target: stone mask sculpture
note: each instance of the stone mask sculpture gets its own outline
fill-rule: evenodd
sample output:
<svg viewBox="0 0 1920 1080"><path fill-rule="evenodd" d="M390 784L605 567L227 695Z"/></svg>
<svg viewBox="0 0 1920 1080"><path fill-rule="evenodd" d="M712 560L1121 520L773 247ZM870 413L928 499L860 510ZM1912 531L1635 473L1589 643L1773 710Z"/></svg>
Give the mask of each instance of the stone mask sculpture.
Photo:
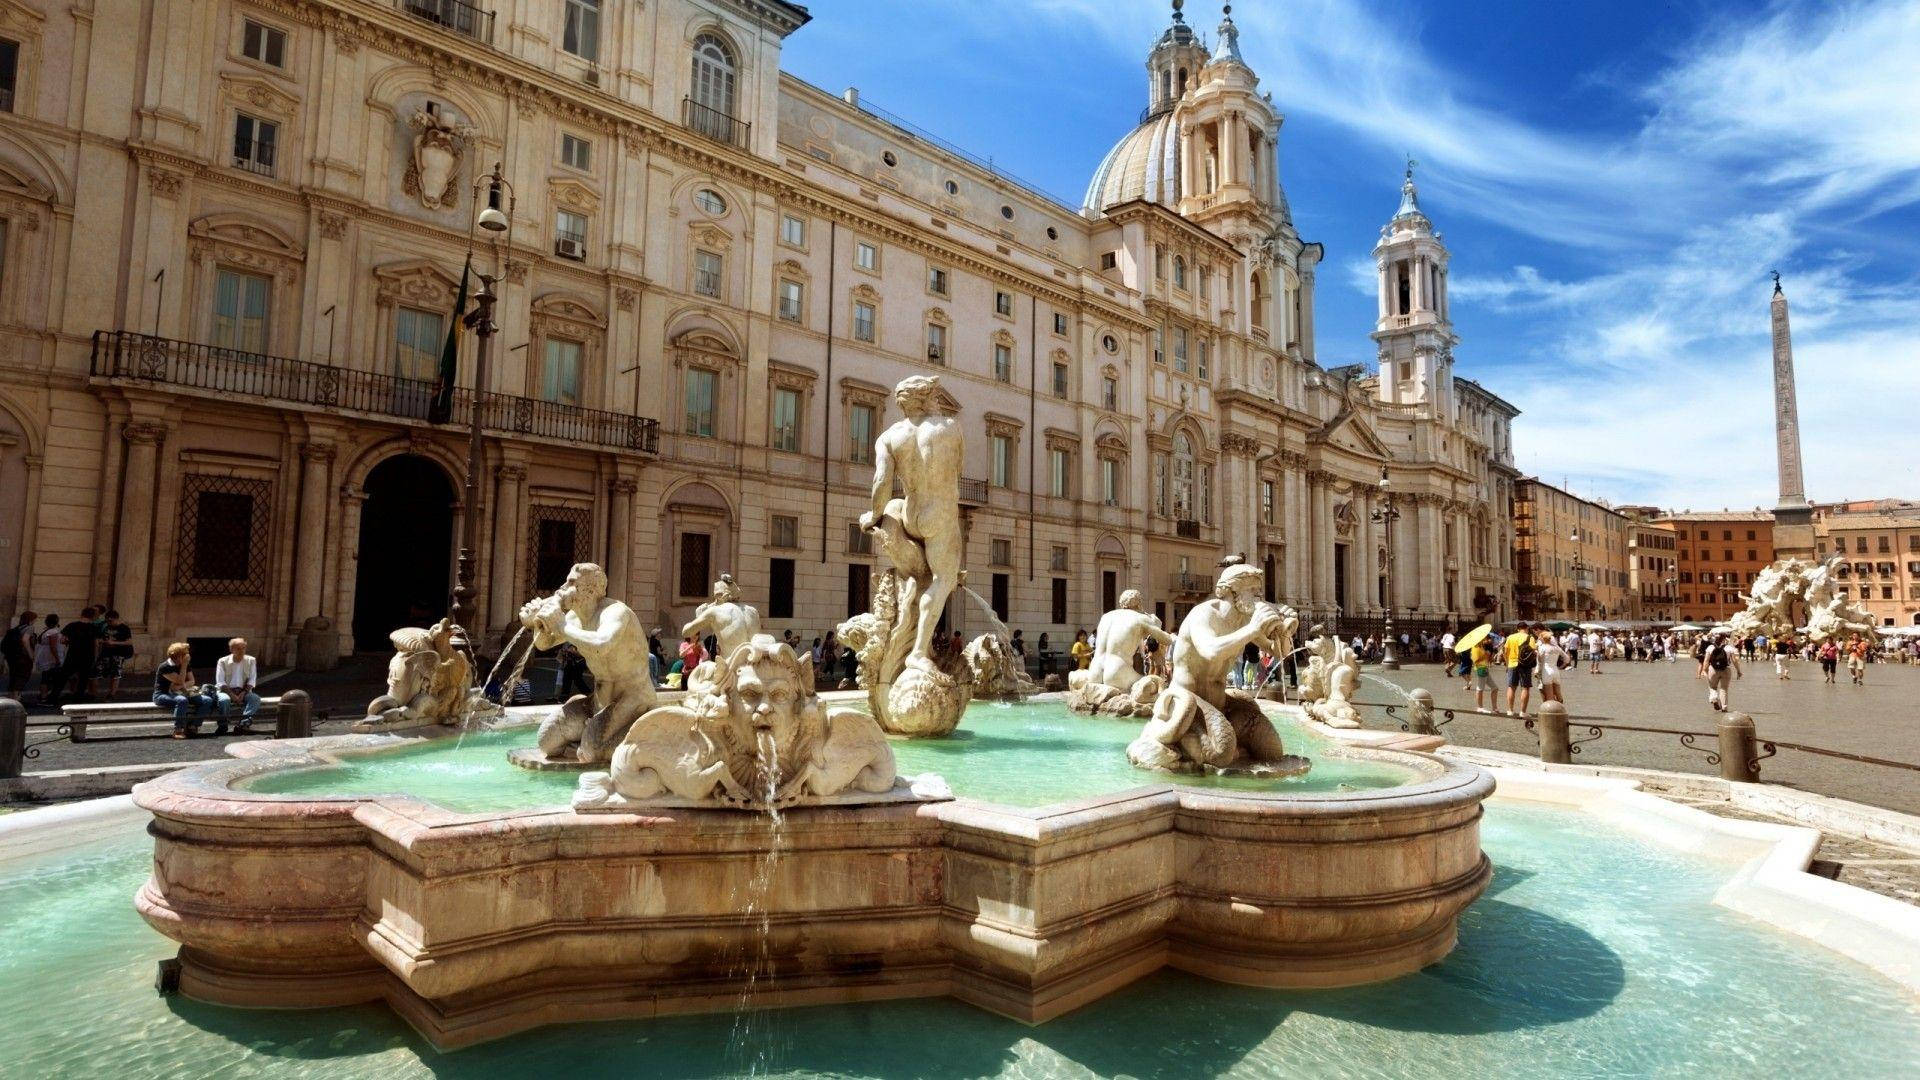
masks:
<svg viewBox="0 0 1920 1080"><path fill-rule="evenodd" d="M1076 713L1131 717L1149 717L1165 684L1158 675L1140 675L1132 664L1146 640L1151 639L1170 649L1175 643L1174 637L1162 629L1158 618L1144 611L1144 600L1139 590L1129 589L1120 595L1117 608L1103 615L1097 626L1093 656L1086 670L1069 673L1068 708Z"/></svg>
<svg viewBox="0 0 1920 1080"><path fill-rule="evenodd" d="M867 689L874 718L889 732L914 736L942 736L956 728L971 694L963 675L941 669L933 657L934 632L948 599L962 582L962 533L957 489L965 440L955 420L934 411L940 387L936 376L913 376L898 383L894 394L905 416L877 438L871 509L860 517L858 527L877 536L892 565L875 584L872 610L838 627L839 637L858 651L862 685ZM904 495L890 497L896 479Z"/></svg>
<svg viewBox="0 0 1920 1080"><path fill-rule="evenodd" d="M1226 689L1227 675L1248 643L1254 643L1280 657L1290 652L1298 618L1291 609L1257 599L1265 581L1261 569L1232 560L1222 572L1212 598L1194 608L1181 624L1172 653L1172 681L1156 700L1152 717L1128 749L1128 758L1136 767L1173 772L1219 772L1274 776L1303 774L1311 767L1308 759L1286 754L1278 733L1249 693Z"/></svg>
<svg viewBox="0 0 1920 1080"><path fill-rule="evenodd" d="M355 732L381 732L464 722L467 717L470 664L466 656L453 646L453 622L445 618L428 628L404 627L389 634L396 653L388 665L387 692L369 703L367 717L353 726Z"/></svg>
<svg viewBox="0 0 1920 1080"><path fill-rule="evenodd" d="M606 762L633 722L655 704L655 693L649 670L646 634L636 614L624 603L606 596L608 584L604 570L594 563L575 564L564 583L550 596L529 601L518 613L522 625L533 632L532 649L543 650L570 643L583 657L594 682L592 695L575 695L539 725L537 754L530 750L515 751L514 763L539 769Z"/></svg>
<svg viewBox="0 0 1920 1080"><path fill-rule="evenodd" d="M414 132L404 187L408 194L418 198L425 208L435 210L452 207L458 199L458 166L473 129L469 126L450 119L437 110L424 107L415 111L408 121Z"/></svg>
<svg viewBox="0 0 1920 1080"><path fill-rule="evenodd" d="M851 710L827 710L814 692L812 666L785 644L761 634L719 661L701 665L713 677L679 704L655 708L635 722L613 755L610 772L584 774L573 805L579 811L615 811L663 801L763 810L808 803L878 801L919 796L896 776L894 757L885 735L871 717Z"/></svg>

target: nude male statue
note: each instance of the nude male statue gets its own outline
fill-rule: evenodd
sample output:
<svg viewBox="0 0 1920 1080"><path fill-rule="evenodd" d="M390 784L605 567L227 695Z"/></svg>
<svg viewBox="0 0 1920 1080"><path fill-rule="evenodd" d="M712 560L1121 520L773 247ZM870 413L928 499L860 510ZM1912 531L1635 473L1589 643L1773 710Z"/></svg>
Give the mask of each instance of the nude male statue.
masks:
<svg viewBox="0 0 1920 1080"><path fill-rule="evenodd" d="M940 386L936 376L913 376L899 382L894 395L905 416L882 433L877 440L871 511L862 514L858 526L865 531L881 530L888 538L887 551L906 581L903 611L912 610L916 631L905 664L932 675L939 673L931 653L937 622L959 579L963 542L957 489L964 443L960 428L953 418L935 414L933 406ZM890 499L894 480L899 479L905 496Z"/></svg>
<svg viewBox="0 0 1920 1080"><path fill-rule="evenodd" d="M757 610L741 601L742 591L730 574L722 574L712 588L711 599L697 607L693 618L681 628L682 637L691 637L698 641L708 634L715 635L717 649L715 659L729 659L737 648L753 639L759 632L760 616Z"/></svg>
<svg viewBox="0 0 1920 1080"><path fill-rule="evenodd" d="M542 650L573 643L586 661L594 682L593 696L577 695L540 726L537 743L550 759L570 755L583 762L606 761L635 719L653 707L656 698L648 667L646 634L638 618L626 604L606 597L607 579L602 567L583 562L573 567L564 584L550 596L529 601L520 611L521 623L534 631L533 648Z"/></svg>

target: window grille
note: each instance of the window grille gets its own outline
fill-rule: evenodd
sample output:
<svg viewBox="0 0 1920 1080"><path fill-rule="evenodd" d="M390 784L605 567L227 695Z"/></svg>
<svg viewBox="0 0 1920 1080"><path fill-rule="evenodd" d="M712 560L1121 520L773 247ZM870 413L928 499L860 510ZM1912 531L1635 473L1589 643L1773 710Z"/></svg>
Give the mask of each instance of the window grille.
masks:
<svg viewBox="0 0 1920 1080"><path fill-rule="evenodd" d="M183 479L176 553L175 594L209 596L263 596L268 575L271 481L204 474L187 474Z"/></svg>
<svg viewBox="0 0 1920 1080"><path fill-rule="evenodd" d="M573 565L590 559L591 512L585 508L536 504L531 507L527 542L529 554L525 590L528 595L541 596L547 595L563 584Z"/></svg>

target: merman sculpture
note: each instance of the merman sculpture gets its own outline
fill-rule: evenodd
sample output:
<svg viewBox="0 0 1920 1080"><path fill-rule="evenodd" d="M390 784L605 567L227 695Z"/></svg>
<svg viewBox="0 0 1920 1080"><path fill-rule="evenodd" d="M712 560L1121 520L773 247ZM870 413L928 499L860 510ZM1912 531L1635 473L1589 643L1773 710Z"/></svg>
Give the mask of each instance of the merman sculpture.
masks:
<svg viewBox="0 0 1920 1080"><path fill-rule="evenodd" d="M1299 618L1291 609L1258 599L1265 579L1261 569L1230 559L1214 588L1214 597L1195 607L1182 622L1172 649L1172 682L1157 698L1151 718L1128 749L1129 760L1138 767L1173 772L1227 772L1274 776L1301 774L1311 768L1308 759L1286 754L1280 736L1250 693L1226 688L1227 675L1247 644L1254 643L1278 657L1290 653Z"/></svg>
<svg viewBox="0 0 1920 1080"><path fill-rule="evenodd" d="M1152 714L1154 704L1164 687L1164 680L1155 674L1140 675L1132 663L1146 639L1156 640L1164 647L1172 647L1176 639L1162 628L1158 618L1144 610L1144 599L1139 591L1131 588L1120 595L1117 608L1103 615L1097 626L1093 656L1087 669L1069 673L1068 709L1078 713L1144 717Z"/></svg>
<svg viewBox="0 0 1920 1080"><path fill-rule="evenodd" d="M509 756L517 764L534 768L572 767L606 762L630 725L655 704L655 693L648 665L646 635L639 619L629 606L606 595L608 582L604 569L593 563L579 563L572 568L565 582L549 596L530 601L519 611L520 622L534 633L532 647L541 651L569 643L580 652L594 681L592 695L575 695L539 725L538 750L521 750Z"/></svg>

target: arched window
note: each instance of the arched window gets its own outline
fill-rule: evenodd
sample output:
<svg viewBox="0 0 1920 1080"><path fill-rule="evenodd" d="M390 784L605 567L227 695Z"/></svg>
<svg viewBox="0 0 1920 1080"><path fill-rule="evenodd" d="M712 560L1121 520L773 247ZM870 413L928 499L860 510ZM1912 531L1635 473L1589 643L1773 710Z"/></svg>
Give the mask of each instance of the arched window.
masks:
<svg viewBox="0 0 1920 1080"><path fill-rule="evenodd" d="M1187 289L1186 265L1182 256L1176 255L1173 261L1173 278L1176 288Z"/></svg>
<svg viewBox="0 0 1920 1080"><path fill-rule="evenodd" d="M735 62L727 45L715 34L701 34L693 43L691 98L700 109L695 110L696 124L718 122L723 126L735 116L736 76Z"/></svg>
<svg viewBox="0 0 1920 1080"><path fill-rule="evenodd" d="M1252 278L1251 322L1254 326L1264 328L1267 324L1267 308L1269 298L1267 284L1264 274L1256 273Z"/></svg>
<svg viewBox="0 0 1920 1080"><path fill-rule="evenodd" d="M1174 436L1172 460L1174 517L1179 520L1192 520L1194 516L1195 458L1191 440L1185 432L1179 432Z"/></svg>

